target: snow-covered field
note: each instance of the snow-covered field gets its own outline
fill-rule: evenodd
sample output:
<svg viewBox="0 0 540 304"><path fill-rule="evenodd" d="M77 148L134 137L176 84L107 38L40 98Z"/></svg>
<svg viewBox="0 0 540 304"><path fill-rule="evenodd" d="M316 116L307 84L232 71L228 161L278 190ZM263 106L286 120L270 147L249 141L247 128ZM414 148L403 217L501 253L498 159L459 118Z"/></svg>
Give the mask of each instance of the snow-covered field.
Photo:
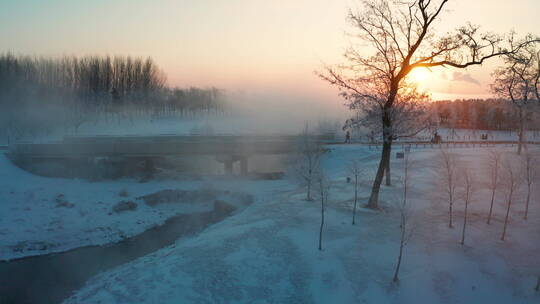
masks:
<svg viewBox="0 0 540 304"><path fill-rule="evenodd" d="M55 178L47 178L33 175L16 167L2 154L0 158L0 260L5 260L62 251L88 245L100 245L118 241L140 233L154 226L162 224L169 218L179 214L208 211L212 210L214 201L171 204L160 204L156 206L148 206L139 197L167 189L197 190L214 189L223 189L245 193L244 186L251 190L249 194L257 195L274 187L283 188L284 181L273 181L262 182L237 179L189 180L152 180L143 184L134 179L126 179L111 181L90 182L86 180ZM138 205L136 209L117 212L113 208L120 202L132 202Z"/></svg>
<svg viewBox="0 0 540 304"><path fill-rule="evenodd" d="M171 246L93 277L84 288L76 292L66 303L520 303L539 303L540 294L533 290L540 272L540 220L539 189L534 189L528 221L523 220L524 190L512 204L510 225L506 241L500 241L505 210L504 193L497 193L495 218L490 226L485 223L491 195L485 185L487 148L459 148L450 150L481 179L469 210L469 223L465 245L459 244L463 219L463 202L458 200L455 206L455 229L448 228L448 208L441 185L437 165L440 152L436 149L415 149L411 152L412 168L409 203L413 208L413 235L406 248L399 284L391 283L399 246L399 217L398 204L401 198L402 160L392 158L394 186L381 188L381 210L359 209L356 226L351 226L353 186L347 182L349 160L359 160L367 170L361 182L360 203L366 203L379 152L360 145L332 145L324 161L324 167L332 183L324 230L322 251L317 250L321 203L304 201L305 192L289 179L274 181L254 181L242 178L206 178L198 180L154 180L144 183L129 179L95 182L34 176L16 167L4 156L0 156L0 215L0 260L63 251L77 247L115 242L140 233L177 214L206 211L212 206L208 203L147 205L136 198L165 189L220 189L252 194L256 200L249 207L193 236L180 239ZM138 204L135 210L114 213L113 208L120 201L132 201ZM515 147L498 148L507 155L514 155Z"/></svg>
<svg viewBox="0 0 540 304"><path fill-rule="evenodd" d="M529 219L523 220L523 194L517 197L512 207L510 225L506 241L500 241L504 211L504 195L498 192L494 220L490 226L485 222L489 205L489 192L481 182L470 207L466 244L460 245L463 204L460 200L455 204L455 229L448 228L448 206L444 200L436 165L440 151L428 149L416 150L410 155L413 160L409 201L414 210L412 238L406 248L399 285L391 283L399 245L399 214L397 206L402 188L400 181L402 161L393 159L394 186L382 188L380 212L361 208L355 226L351 226L352 185L346 183L348 159L359 159L370 171L362 183L361 201L365 203L377 159L375 154L358 145L336 145L326 157L325 166L333 183L326 215L322 251L317 250L320 203L304 201L305 192L283 180L279 184L261 181L258 200L242 212L208 228L196 236L180 239L174 245L96 276L64 303L502 303L540 303L540 294L533 290L540 271L540 210L538 189L534 190ZM480 177L485 178L486 149L462 149L450 150ZM242 183L242 188L248 191L254 186ZM507 155L516 149L502 148Z"/></svg>

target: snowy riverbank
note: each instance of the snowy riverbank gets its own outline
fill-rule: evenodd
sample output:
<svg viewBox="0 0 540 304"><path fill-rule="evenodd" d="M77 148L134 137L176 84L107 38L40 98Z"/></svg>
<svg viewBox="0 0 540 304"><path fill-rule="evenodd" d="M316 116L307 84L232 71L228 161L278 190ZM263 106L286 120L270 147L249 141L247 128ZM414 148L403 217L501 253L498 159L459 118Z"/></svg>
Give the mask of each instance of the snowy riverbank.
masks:
<svg viewBox="0 0 540 304"><path fill-rule="evenodd" d="M412 151L413 169L411 179L410 204L414 206L414 233L406 249L400 284L391 284L399 243L399 214L396 203L400 200L400 160L393 159L394 186L382 188L380 212L361 208L355 226L351 226L352 185L345 182L347 159L360 159L371 172L375 167L378 158L369 156L363 148L355 145L333 146L324 163L333 182L326 218L322 251L317 250L320 203L304 201L304 191L291 187L268 189L265 199L257 201L244 211L209 228L197 236L179 240L174 245L94 277L66 303L420 303L538 303L540 295L533 290L540 270L537 254L540 250L540 206L537 199L539 192L535 190L528 222L522 219L523 198L517 197L511 211L511 220L507 241L500 240L504 210L504 198L502 193L497 196L494 221L488 226L485 221L489 204L489 192L481 183L471 205L466 245L459 244L464 204L459 200L455 206L455 229L448 228L448 206L443 199L436 166L439 151L429 149ZM485 149L453 149L454 153L478 174L486 174L483 165L487 153ZM360 198L365 203L372 176L369 172L366 180L362 184ZM504 148L505 154L514 151Z"/></svg>
<svg viewBox="0 0 540 304"><path fill-rule="evenodd" d="M199 190L220 189L239 192L257 196L262 190L286 183L282 181L253 181L237 179L162 180L153 180L142 184L134 179L126 179L111 181L90 182L85 180L39 177L24 171L13 165L4 155L0 155L0 250L0 260L4 260L64 251L84 246L109 244L136 235L154 226L163 224L167 219L177 215L212 210L214 199L198 199L168 204L148 205L140 197L168 189ZM234 204L235 200L234 194L219 198Z"/></svg>

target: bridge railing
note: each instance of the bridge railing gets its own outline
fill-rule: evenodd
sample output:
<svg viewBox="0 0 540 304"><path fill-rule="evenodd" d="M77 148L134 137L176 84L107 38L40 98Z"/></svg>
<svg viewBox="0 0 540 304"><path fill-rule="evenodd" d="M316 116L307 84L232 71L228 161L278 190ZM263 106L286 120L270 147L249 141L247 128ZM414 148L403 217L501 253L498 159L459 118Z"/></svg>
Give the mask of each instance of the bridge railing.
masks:
<svg viewBox="0 0 540 304"><path fill-rule="evenodd" d="M417 148L439 148L443 147L450 148L466 148L487 147L504 146L508 147L512 147L517 145L520 143L517 141L447 141L440 143L435 143L428 141L413 141L403 142L393 142L393 146L402 148L406 147ZM372 143L366 142L365 145L369 146L369 149L379 149L383 144L382 142ZM526 145L540 145L540 142L536 141L524 141L523 144Z"/></svg>

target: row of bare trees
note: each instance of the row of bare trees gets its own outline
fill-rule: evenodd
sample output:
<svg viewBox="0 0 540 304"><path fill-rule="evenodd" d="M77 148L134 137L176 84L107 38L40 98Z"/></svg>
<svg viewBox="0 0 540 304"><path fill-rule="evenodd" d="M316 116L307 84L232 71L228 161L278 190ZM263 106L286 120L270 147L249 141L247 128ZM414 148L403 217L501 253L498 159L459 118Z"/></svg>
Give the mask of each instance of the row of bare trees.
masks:
<svg viewBox="0 0 540 304"><path fill-rule="evenodd" d="M505 240L507 234L512 206L523 185L525 186L526 197L524 203L524 221L528 216L530 203L531 199L532 187L537 177L538 168L535 162L536 159L532 153L526 153L515 160L511 155L504 158L501 152L496 150L491 150L486 160L486 164L488 169L489 178L487 186L491 194L491 198L487 215L487 225L491 224L494 214L494 209L497 193L502 192L505 198L505 207L504 222L502 231L501 240ZM465 244L465 233L467 224L468 208L474 194L478 189L478 183L477 176L462 162L457 159L455 155L442 148L441 150L439 172L438 176L442 177L442 182L449 207L449 228L453 228L453 207L457 198L459 198L465 203L464 216L464 220L461 243Z"/></svg>
<svg viewBox="0 0 540 304"><path fill-rule="evenodd" d="M517 199L523 199L524 203L523 218L527 219L532 190L537 177L538 170L533 153L526 153L520 156L511 154L505 156L500 150L489 150L484 163L488 178L487 183L483 185L479 175L480 169L473 171L469 164L462 160L448 150L441 148L439 170L436 177L441 179L449 209L448 227L453 228L455 224L455 217L456 203L461 202L463 207L463 220L460 233L460 244L465 246L469 225L470 207L476 200L475 195L481 187L487 187L490 191L489 211L486 208L487 218L487 224L491 224L497 210L504 209L501 213L502 228L501 240L505 241L510 224L512 209ZM313 201L316 197L320 202L320 223L318 231L318 249L323 250L323 234L326 221L325 213L328 205L332 184L322 165L322 158L325 152L323 148L311 139L306 128L303 134L299 156L295 161L296 169L306 190L306 201ZM405 249L414 232L413 209L409 202L409 190L411 183L411 174L412 164L409 158L409 153L405 151L403 163L402 191L397 208L399 212L399 238L397 258L394 270L393 281L398 282ZM352 206L352 226L357 224L357 211L359 200L359 185L365 178L367 172L359 160L352 160L347 165L349 180L352 184L353 193ZM498 195L504 196L504 208L495 208Z"/></svg>
<svg viewBox="0 0 540 304"><path fill-rule="evenodd" d="M44 134L56 128L73 128L75 132L84 123L114 119L121 120L127 118L131 121L138 116L178 116L182 117L199 115L220 114L224 112L224 91L215 88L205 89L194 88L184 89L166 87L164 74L151 58L113 57L107 56L57 57L53 58L21 56L6 53L0 55L0 125L3 135L14 137L33 136L40 132Z"/></svg>
<svg viewBox="0 0 540 304"><path fill-rule="evenodd" d="M532 190L537 177L538 168L535 162L536 158L531 152L520 156L510 155L504 156L499 150L490 150L484 165L487 169L487 182L485 186L490 190L491 198L487 215L487 223L490 225L498 209L505 209L501 214L502 228L501 240L505 240L510 226L511 212L516 200L523 199L525 208L523 219L527 219ZM455 215L456 203L461 202L463 207L463 220L460 233L460 244L465 246L469 225L470 207L476 200L475 195L482 185L477 171L473 171L468 164L461 160L454 154L442 148L440 152L440 164L437 176L442 180L449 207L449 215L448 224L452 229L455 224ZM328 205L330 192L332 188L331 181L325 173L321 163L324 150L313 141L309 141L308 133L306 128L301 145L300 158L296 160L296 164L306 190L306 200L311 201L316 197L320 202L320 209L321 219L318 231L319 240L318 245L319 250L323 250L323 234L326 221L325 212ZM409 190L411 183L411 169L412 165L409 159L409 153L404 153L402 181L402 194L398 204L399 218L399 238L397 258L394 270L393 281L398 282L405 249L413 234L414 227L413 216L413 209L409 202ZM348 163L347 168L353 188L352 211L352 225L357 224L357 211L359 200L359 187L367 172L360 161L353 160ZM504 208L495 208L498 194L504 196ZM522 199L518 194L524 194Z"/></svg>
<svg viewBox="0 0 540 304"><path fill-rule="evenodd" d="M445 195L447 197L449 218L448 223L449 228L454 228L454 204L461 199L464 204L464 216L462 230L462 235L460 243L464 245L465 243L469 206L476 188L475 180L475 176L473 172L463 164L459 164L455 155L444 149L441 149L440 162L440 169L437 175L442 178L442 183Z"/></svg>
<svg viewBox="0 0 540 304"><path fill-rule="evenodd" d="M325 213L332 188L332 183L325 170L322 164L322 160L325 150L320 144L313 140L313 136L309 132L307 124L300 139L298 150L298 157L294 159L294 175L306 191L306 201L313 201L316 197L320 202L320 209L321 219L318 232L318 249L323 250L323 235L325 223ZM403 195L398 206L400 214L400 240L396 266L393 278L394 283L399 281L399 272L401 267L404 251L407 244L412 235L412 230L410 225L411 211L408 204L408 194L410 175L410 162L407 154L404 164L403 181ZM347 172L353 178L348 178L348 182L353 184L354 193L352 205L352 226L357 224L356 218L359 199L359 189L361 181L365 178L366 169L359 160L351 160L347 165Z"/></svg>
<svg viewBox="0 0 540 304"><path fill-rule="evenodd" d="M500 192L504 196L505 206L504 218L501 237L502 242L506 239L510 221L510 216L512 207L521 191L524 185L526 194L523 220L527 220L529 211L529 206L531 198L532 187L538 176L538 167L536 163L537 159L533 154L528 152L520 156L516 160L511 154L504 157L500 151L495 150L491 150L486 162L488 170L489 178L487 186L491 193L491 197L489 210L487 218L487 224L490 225L493 217L494 203L497 192ZM477 176L468 168L462 163L457 162L455 157L446 151L442 151L442 163L443 171L447 173L445 176L446 187L448 196L450 202L453 195L454 189L450 184L454 184L458 181L456 173L458 173L462 185L461 190L458 194L464 202L464 215L461 242L463 246L465 243L469 204L472 202L474 193L478 190L478 183ZM535 288L536 291L540 291L540 275ZM449 170L447 164L458 170ZM448 171L455 175L448 174ZM452 211L450 208L450 215Z"/></svg>
<svg viewBox="0 0 540 304"><path fill-rule="evenodd" d="M34 103L43 105L48 102L71 103L82 103L89 107L104 104L116 104L125 102L144 103L149 102L152 94L164 88L165 82L165 76L150 57L146 59L127 57L94 56L50 58L40 57L18 56L9 53L0 55L0 104Z"/></svg>
<svg viewBox="0 0 540 304"><path fill-rule="evenodd" d="M320 209L321 219L319 229L319 234L318 249L323 250L323 234L325 223L325 213L331 190L331 182L322 165L322 158L325 152L320 143L315 140L314 135L310 132L307 122L298 143L298 157L294 159L294 175L300 183L306 190L306 201L313 201L315 197L320 200Z"/></svg>

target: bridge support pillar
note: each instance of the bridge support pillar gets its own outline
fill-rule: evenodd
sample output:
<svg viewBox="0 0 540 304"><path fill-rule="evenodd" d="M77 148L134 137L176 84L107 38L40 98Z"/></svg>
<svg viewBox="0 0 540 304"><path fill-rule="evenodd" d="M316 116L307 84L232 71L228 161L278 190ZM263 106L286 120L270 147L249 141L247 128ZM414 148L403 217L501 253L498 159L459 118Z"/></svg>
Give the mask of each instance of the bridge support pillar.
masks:
<svg viewBox="0 0 540 304"><path fill-rule="evenodd" d="M151 179L154 177L155 169L154 161L153 159L149 157L144 159L143 172L144 176L143 177L143 181L146 181Z"/></svg>
<svg viewBox="0 0 540 304"><path fill-rule="evenodd" d="M231 160L227 160L225 161L224 162L224 166L225 174L230 175L234 174L233 173L233 161Z"/></svg>
<svg viewBox="0 0 540 304"><path fill-rule="evenodd" d="M240 160L240 165L241 173L242 175L246 175L248 172L248 158L246 157L242 157Z"/></svg>
<svg viewBox="0 0 540 304"><path fill-rule="evenodd" d="M244 175L248 173L249 172L248 163L248 156L236 155L219 155L215 157L216 161L223 163L224 167L224 173L228 175L230 175L234 173L234 164L238 162L240 162L240 174Z"/></svg>

